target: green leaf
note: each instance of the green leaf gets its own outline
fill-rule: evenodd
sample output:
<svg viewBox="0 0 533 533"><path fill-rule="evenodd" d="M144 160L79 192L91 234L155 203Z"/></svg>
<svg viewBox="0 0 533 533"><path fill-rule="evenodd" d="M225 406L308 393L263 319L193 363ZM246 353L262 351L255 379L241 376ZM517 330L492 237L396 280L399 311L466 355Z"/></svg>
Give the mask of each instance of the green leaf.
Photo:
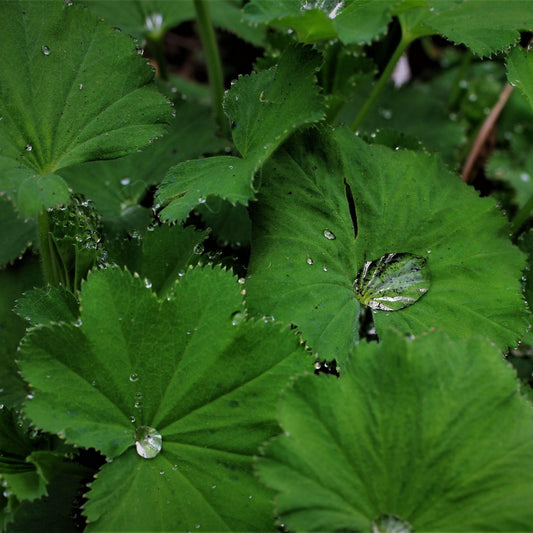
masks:
<svg viewBox="0 0 533 533"><path fill-rule="evenodd" d="M0 267L20 256L32 243L36 239L37 235L36 225L34 221L24 221L19 218L11 202L5 198L0 197L0 233L2 236L2 245L0 248Z"/></svg>
<svg viewBox="0 0 533 533"><path fill-rule="evenodd" d="M524 96L533 109L533 60L531 54L525 49L516 46L510 53L507 58L507 74L509 82L513 85L517 87Z"/></svg>
<svg viewBox="0 0 533 533"><path fill-rule="evenodd" d="M174 108L176 115L171 122L167 133L161 138L156 140L141 152L137 152L122 158L109 161L95 161L72 166L60 171L61 176L65 179L71 188L82 193L93 201L96 208L102 216L102 222L109 233L116 234L125 231L143 231L150 222L150 211L139 204L146 197L148 187L160 183L170 167L180 162L221 149L225 144L214 136L215 127L214 121L208 109L197 104L178 100Z"/></svg>
<svg viewBox="0 0 533 533"><path fill-rule="evenodd" d="M243 312L240 286L231 274L217 269L192 269L176 284L174 296L158 300L141 280L115 268L92 272L80 291L81 319L77 326L65 324L31 330L22 345L20 363L24 377L32 384L34 398L26 404L25 413L39 427L64 436L69 443L96 448L113 460L102 469L90 492L84 511L96 530L192 530L198 522L204 530L265 530L271 528L270 494L255 480L251 470L253 456L259 444L277 433L273 410L277 394L289 377L310 363L295 335L270 323L242 321L232 326L232 314ZM136 452L136 432L140 426L149 426L162 436L162 450L153 459L145 459ZM154 508L164 508L166 512L152 513Z"/></svg>
<svg viewBox="0 0 533 533"><path fill-rule="evenodd" d="M206 203L210 195L218 196L233 203L247 204L254 196L253 175L284 140L300 126L318 121L323 117L323 100L315 83L315 73L320 63L320 56L309 47L290 47L280 58L278 65L264 71L239 78L225 97L224 108L232 124L234 144L243 157L223 156L185 162L171 169L158 191L156 200L163 205L168 204L160 213L161 218L168 221L182 221L195 206Z"/></svg>
<svg viewBox="0 0 533 533"><path fill-rule="evenodd" d="M30 322L32 326L43 325L48 325L61 322L74 323L77 319L79 315L78 303L74 295L62 286L56 287L49 286L45 288L36 288L24 294L24 297L18 300L14 310L20 317Z"/></svg>
<svg viewBox="0 0 533 533"><path fill-rule="evenodd" d="M457 44L464 44L476 54L482 57L487 57L501 51L518 42L521 30L533 31L533 0L508 0L503 3L490 0L465 0L459 4L443 11L434 10L424 21L425 25ZM439 6L438 1L434 5Z"/></svg>
<svg viewBox="0 0 533 533"><path fill-rule="evenodd" d="M0 62L2 77L0 84L0 144L2 148L0 189L13 197L21 214L31 217L43 208L65 202L68 197L68 189L64 180L55 174L58 169L88 160L120 157L137 149L162 133L171 111L168 103L151 84L153 71L137 53L131 40L121 35L93 17L87 9L66 2L17 0L2 3L0 7L0 30L5 44ZM113 53L101 53L107 49Z"/></svg>
<svg viewBox="0 0 533 533"><path fill-rule="evenodd" d="M336 0L315 0L311 1L295 0L285 0L274 2L267 0L253 0L244 7L245 19L255 23L268 23L274 26L288 27L296 31L299 40L304 43L313 43L324 40L338 38L345 44L357 43L361 44L370 42L380 35L385 33L390 16L389 11L392 2L378 2L371 0L349 0L345 2Z"/></svg>
<svg viewBox="0 0 533 533"><path fill-rule="evenodd" d="M252 211L253 235L249 277L246 282L247 300L253 313L273 315L276 319L296 324L314 350L322 357L343 357L358 337L358 318L362 312L352 284L367 261L377 261L388 254L412 254L426 261L431 280L428 292L413 305L393 312L374 310L373 317L378 335L390 325L405 333L420 334L433 327L445 329L452 337L467 338L474 334L485 335L503 349L517 341L525 331L527 318L519 280L525 264L524 255L509 242L505 220L497 210L493 200L480 198L444 167L438 157L366 144L345 130L338 130L333 135L325 131L307 133L291 140L263 170L264 185L259 201Z"/></svg>
<svg viewBox="0 0 533 533"><path fill-rule="evenodd" d="M27 392L21 379L15 361L18 345L25 332L25 322L12 311L15 305L16 300L21 297L23 293L42 283L42 277L38 257L29 255L0 271L0 401L0 405L13 406L20 406L20 402L25 398Z"/></svg>
<svg viewBox="0 0 533 533"><path fill-rule="evenodd" d="M184 275L186 271L197 265L203 250L202 242L207 236L206 232L196 232L192 227L172 226L163 226L149 229L141 239L133 239L129 241L119 241L111 248L109 257L110 261L126 267L131 271L142 277L160 297L167 296L174 287L175 282Z"/></svg>
<svg viewBox="0 0 533 533"><path fill-rule="evenodd" d="M433 333L411 341L392 331L383 336L382 342L359 345L341 378L307 376L297 379L282 397L279 408L279 420L284 433L267 445L258 463L258 473L268 486L278 491L277 511L288 528L295 531L401 531L397 529L375 529L388 516L393 523L406 521L414 531L527 531L533 518L533 508L529 505L533 484L533 472L526 467L533 459L533 415L530 404L519 394L515 373L504 365L497 350L484 340L476 338L454 342L442 333Z"/></svg>

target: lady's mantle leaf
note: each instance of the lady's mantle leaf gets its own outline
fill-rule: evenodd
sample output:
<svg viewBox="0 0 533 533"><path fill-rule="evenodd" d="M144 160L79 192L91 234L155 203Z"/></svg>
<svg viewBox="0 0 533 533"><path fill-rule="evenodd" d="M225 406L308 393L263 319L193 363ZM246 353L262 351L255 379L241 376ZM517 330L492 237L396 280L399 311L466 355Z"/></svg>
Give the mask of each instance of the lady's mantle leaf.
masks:
<svg viewBox="0 0 533 533"><path fill-rule="evenodd" d="M509 82L517 87L524 96L533 109L533 55L526 50L519 47L517 47L508 55L507 62L507 71Z"/></svg>
<svg viewBox="0 0 533 533"><path fill-rule="evenodd" d="M310 48L300 47L291 47L281 57L277 65L268 70L239 78L225 97L224 109L232 124L234 144L243 157L226 157L222 156L185 162L170 170L158 191L157 202L167 206L159 213L162 219L172 221L185 219L194 206L206 203L209 195L216 195L235 203L247 204L254 196L252 180L255 173L281 143L300 126L320 120L323 116L323 100L315 83L314 75L320 64L320 56Z"/></svg>
<svg viewBox="0 0 533 533"><path fill-rule="evenodd" d="M0 32L4 43L0 60L0 145L2 152L0 159L0 191L11 195L25 217L32 215L43 209L68 200L68 186L55 172L61 168L84 161L119 157L136 150L164 131L164 124L170 117L171 109L162 95L150 84L154 73L136 52L132 41L96 19L85 9L69 2L16 0L0 3Z"/></svg>
<svg viewBox="0 0 533 533"><path fill-rule="evenodd" d="M283 522L294 531L393 531L379 528L380 522L408 523L416 531L525 531L530 529L533 513L530 503L533 486L533 470L523 467L533 461L533 414L530 404L519 394L515 375L498 356L498 352L481 338L455 342L440 332L410 341L388 330L381 343L360 344L341 378L306 376L298 379L282 398L279 410L280 423L285 433L267 445L258 464L259 474L266 484L278 491L277 508Z"/></svg>
<svg viewBox="0 0 533 533"><path fill-rule="evenodd" d="M79 322L34 329L23 342L20 365L25 379L31 384L34 398L26 403L26 415L39 427L66 437L67 442L98 449L114 461L105 466L92 486L86 510L87 517L100 530L193 530L198 522L204 530L238 530L269 529L271 518L269 494L252 477L251 460L260 442L278 433L272 410L277 394L290 375L307 363L296 336L271 324L236 321L231 316L244 311L237 281L227 272L209 269L189 271L176 286L174 298L158 300L141 279L115 268L91 272L80 293L81 313ZM161 450L148 460L136 451L136 442L144 438L142 425L161 435ZM151 513L156 506L166 512Z"/></svg>
<svg viewBox="0 0 533 533"><path fill-rule="evenodd" d="M312 43L323 40L338 38L345 44L370 42L386 30L390 15L391 2L377 2L373 0L315 0L279 0L275 2L268 0L252 0L244 9L246 19L255 23L270 23L271 25L291 28L296 32L300 41L306 43Z"/></svg>
<svg viewBox="0 0 533 533"><path fill-rule="evenodd" d="M247 300L254 312L273 315L278 319L296 324L312 347L324 357L342 357L357 338L360 305L352 284L367 262L377 261L389 254L412 254L425 264L431 279L424 296L408 307L391 312L374 308L374 320L378 336L388 324L406 333L419 334L433 327L445 329L453 337L466 338L475 333L484 335L503 348L515 342L527 328L526 313L519 282L524 264L524 255L508 241L505 221L491 200L480 198L446 170L437 157L406 151L394 151L379 145L368 145L346 131L340 130L333 134L309 132L295 139L264 168L262 195L252 214L254 227ZM356 286L360 302L368 305L370 301ZM399 280L397 273L385 273L396 285ZM386 297L395 296L387 289Z"/></svg>

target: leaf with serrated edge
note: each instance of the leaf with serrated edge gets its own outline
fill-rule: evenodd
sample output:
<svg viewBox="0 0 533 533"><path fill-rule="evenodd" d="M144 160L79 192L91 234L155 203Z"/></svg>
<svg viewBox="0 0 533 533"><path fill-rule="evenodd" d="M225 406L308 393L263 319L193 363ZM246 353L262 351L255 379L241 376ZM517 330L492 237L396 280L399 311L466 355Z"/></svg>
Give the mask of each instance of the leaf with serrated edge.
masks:
<svg viewBox="0 0 533 533"><path fill-rule="evenodd" d="M232 87L225 97L224 109L233 125L233 140L243 157L216 157L182 163L170 170L158 191L156 201L166 206L160 213L161 218L169 221L184 220L194 206L205 203L210 195L215 195L234 203L247 204L254 196L252 180L255 173L285 139L300 126L322 120L324 104L315 82L315 72L320 64L320 56L308 47L295 46L290 48L280 57L279 64L268 70L241 77Z"/></svg>
<svg viewBox="0 0 533 533"><path fill-rule="evenodd" d="M533 470L523 467L533 461L533 413L527 400L519 394L515 372L505 366L496 349L483 339L453 341L439 331L411 341L389 330L380 343L358 345L341 378L307 376L300 378L283 394L279 408L280 425L284 433L266 446L258 464L258 473L268 486L278 491L276 506L283 522L293 531L370 531L372 522L384 515L392 515L409 523L415 531L527 531L533 519L533 509L530 503L533 484Z"/></svg>
<svg viewBox="0 0 533 533"><path fill-rule="evenodd" d="M349 0L315 1L285 0L274 2L267 0L253 0L245 6L244 13L245 19L255 23L268 23L274 26L282 26L292 28L297 34L300 41L306 43L312 43L338 37L344 44L363 43L368 43L385 32L390 18L389 12L392 2L377 2L373 0Z"/></svg>
<svg viewBox="0 0 533 533"><path fill-rule="evenodd" d="M531 107L533 108L533 56L530 51L518 47L511 51L507 58L507 74L509 82L513 85L517 87L524 96Z"/></svg>
<svg viewBox="0 0 533 533"><path fill-rule="evenodd" d="M324 357L343 357L357 337L360 308L353 289L353 282L366 261L374 261L390 253L409 253L426 259L432 280L428 292L412 306L393 312L375 311L373 315L378 336L388 324L406 333L419 334L433 327L442 328L454 337L465 338L476 334L485 335L503 349L517 341L527 328L527 316L519 282L526 258L507 238L506 222L491 199L481 199L446 169L437 156L406 151L395 151L379 145L368 145L346 130L337 130L333 135L323 130L295 137L263 170L264 185L258 203L252 211L253 231L252 252L247 283L247 301L253 313L271 314L277 319L297 325L310 345ZM350 190L353 196L357 225L356 238L348 200ZM334 234L334 240L325 237L326 230Z"/></svg>
<svg viewBox="0 0 533 533"><path fill-rule="evenodd" d="M32 385L34 398L26 404L25 413L39 427L64 436L68 442L98 449L114 461L103 468L89 493L84 512L97 530L192 530L199 522L203 530L263 530L271 528L270 493L262 488L251 472L252 459L259 443L277 433L273 410L278 392L289 377L311 363L293 332L263 321L232 324L232 313L243 311L240 286L230 272L210 268L190 270L175 287L175 296L159 301L142 280L116 268L93 271L81 289L81 321L76 326L67 324L34 329L22 344L20 360L23 375ZM144 459L136 453L134 432L138 426L154 427L162 436L162 451L152 459ZM165 509L165 513L151 513L155 507Z"/></svg>
<svg viewBox="0 0 533 533"><path fill-rule="evenodd" d="M44 207L50 207L68 200L68 186L55 172L61 168L84 161L119 157L134 151L163 133L171 112L169 103L150 83L155 75L138 54L132 41L96 19L87 9L67 2L18 0L0 3L0 29L4 42L0 63L1 78L0 88L0 144L2 148L0 189L11 196L24 216L34 215ZM101 50L113 50L108 55Z"/></svg>

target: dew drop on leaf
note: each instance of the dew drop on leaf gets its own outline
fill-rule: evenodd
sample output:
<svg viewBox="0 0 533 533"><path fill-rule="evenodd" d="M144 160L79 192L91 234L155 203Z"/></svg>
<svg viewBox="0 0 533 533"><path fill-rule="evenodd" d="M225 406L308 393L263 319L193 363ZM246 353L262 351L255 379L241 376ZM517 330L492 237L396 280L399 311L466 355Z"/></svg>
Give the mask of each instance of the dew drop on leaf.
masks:
<svg viewBox="0 0 533 533"><path fill-rule="evenodd" d="M135 373L131 373L133 374L130 374L129 380L132 382L136 382L138 379L138 375Z"/></svg>
<svg viewBox="0 0 533 533"><path fill-rule="evenodd" d="M201 243L200 243L196 245L193 250L194 254L199 255L201 255L204 251L204 245Z"/></svg>
<svg viewBox="0 0 533 533"><path fill-rule="evenodd" d="M241 312L236 312L232 314L232 324L233 326L237 326L243 322L245 318L244 314Z"/></svg>
<svg viewBox="0 0 533 533"><path fill-rule="evenodd" d="M43 55L48 56L50 55L50 50L48 46L44 45L41 48Z"/></svg>
<svg viewBox="0 0 533 533"><path fill-rule="evenodd" d="M33 148L31 144L30 146L29 144L25 146L25 150L28 151L32 151Z"/></svg>
<svg viewBox="0 0 533 533"><path fill-rule="evenodd" d="M331 231L327 229L324 229L323 234L326 239L331 240L335 240L336 238L335 234Z"/></svg>
<svg viewBox="0 0 533 533"><path fill-rule="evenodd" d="M389 253L376 260L366 262L357 275L353 285L357 299L363 304L375 310L388 311L396 311L412 305L428 292L431 284L431 275L426 258L407 253Z"/></svg>
<svg viewBox="0 0 533 533"><path fill-rule="evenodd" d="M312 265L314 264L314 260L310 257L308 257L306 261L308 265Z"/></svg>
<svg viewBox="0 0 533 533"><path fill-rule="evenodd" d="M413 530L412 526L406 521L394 515L388 514L382 515L372 522L372 533L411 533Z"/></svg>
<svg viewBox="0 0 533 533"><path fill-rule="evenodd" d="M148 426L138 426L135 432L136 450L139 455L144 458L149 459L156 457L162 449L162 436L156 429Z"/></svg>

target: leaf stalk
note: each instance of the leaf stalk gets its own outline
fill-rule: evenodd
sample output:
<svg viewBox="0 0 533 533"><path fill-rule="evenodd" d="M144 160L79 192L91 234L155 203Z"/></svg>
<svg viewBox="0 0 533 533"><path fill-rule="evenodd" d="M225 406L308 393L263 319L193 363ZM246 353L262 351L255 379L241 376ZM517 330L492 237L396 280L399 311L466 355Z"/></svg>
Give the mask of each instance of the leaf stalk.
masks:
<svg viewBox="0 0 533 533"><path fill-rule="evenodd" d="M364 120L377 99L383 90L401 56L405 52L412 40L404 34L394 52L373 88L369 97L365 102L351 125L351 131L356 132Z"/></svg>
<svg viewBox="0 0 533 533"><path fill-rule="evenodd" d="M206 63L210 85L213 113L220 132L225 137L229 137L229 130L228 125L223 108L224 86L221 62L213 26L210 19L208 7L206 0L194 0L198 28L202 42L206 59Z"/></svg>

